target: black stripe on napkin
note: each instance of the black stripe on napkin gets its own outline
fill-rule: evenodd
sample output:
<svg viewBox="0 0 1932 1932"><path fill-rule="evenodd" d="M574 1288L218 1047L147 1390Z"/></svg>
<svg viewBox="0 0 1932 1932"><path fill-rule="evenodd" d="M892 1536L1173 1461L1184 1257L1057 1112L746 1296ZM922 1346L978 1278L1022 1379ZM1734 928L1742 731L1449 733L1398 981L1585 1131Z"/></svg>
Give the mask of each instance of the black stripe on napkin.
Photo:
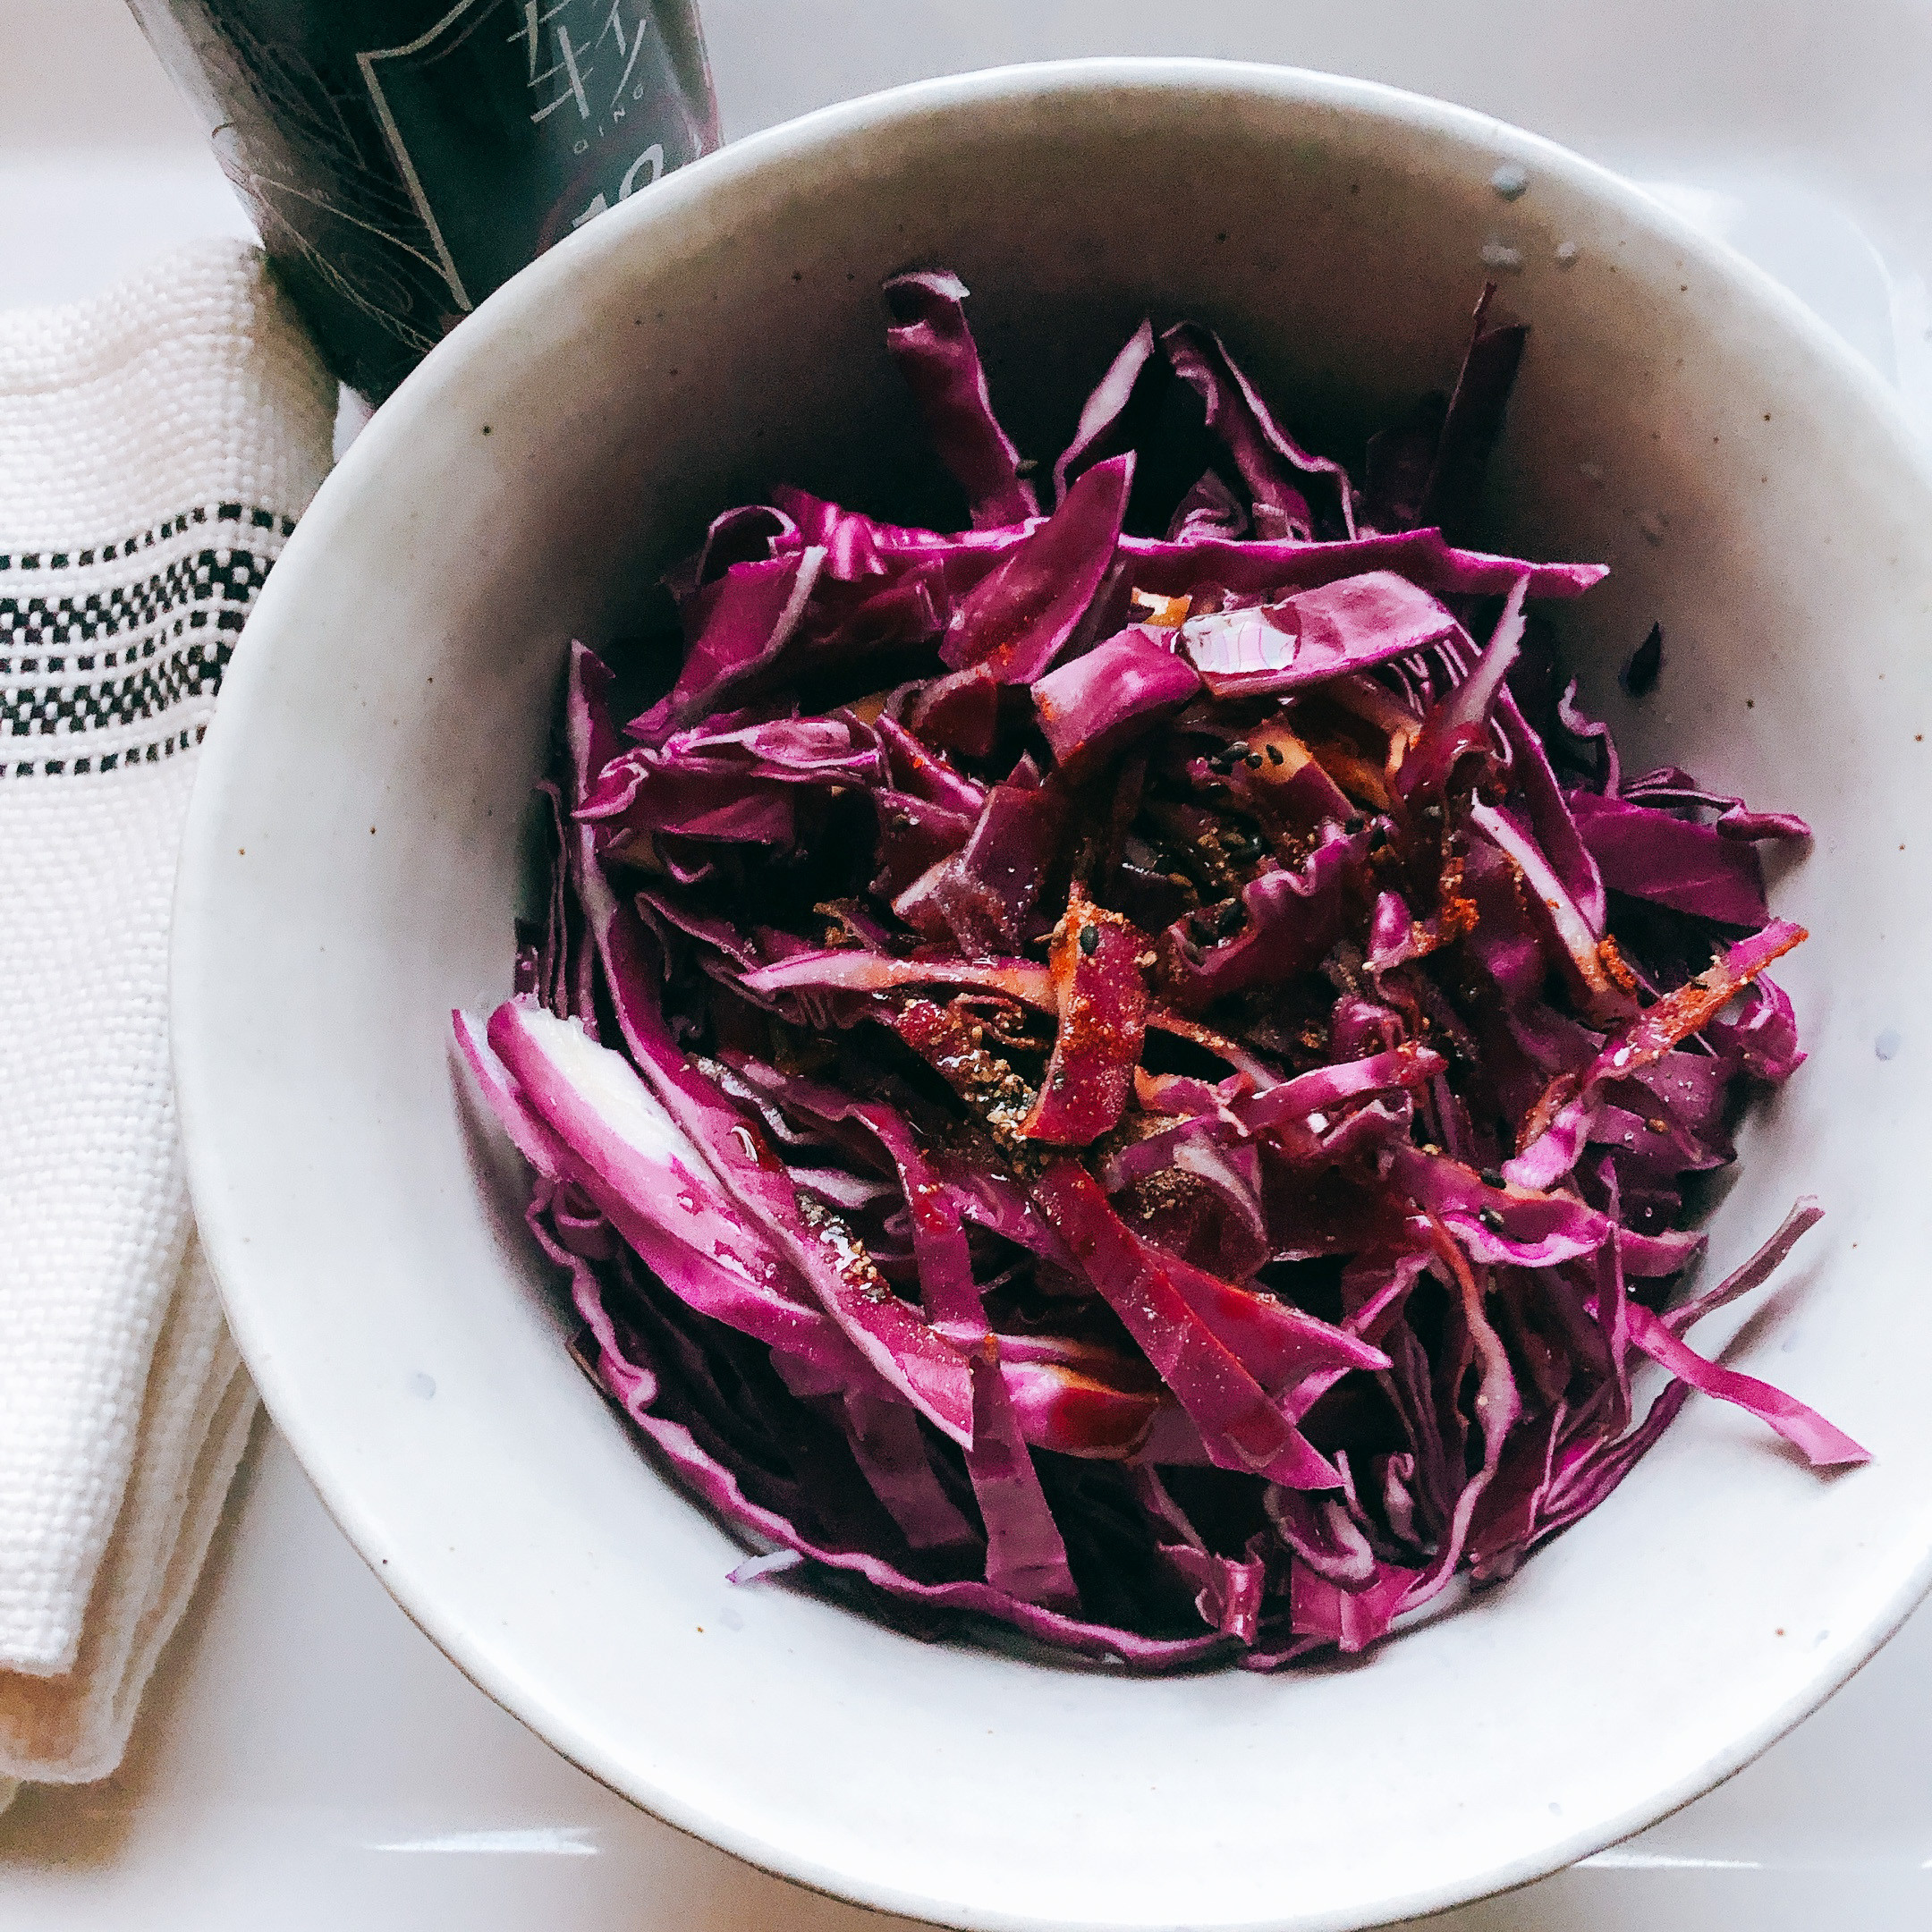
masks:
<svg viewBox="0 0 1932 1932"><path fill-rule="evenodd" d="M159 762L198 742L205 725L167 732L141 745L104 752L85 750L86 736L162 718L182 702L216 694L239 632L292 520L236 503L194 508L127 539L64 551L0 551L0 572L97 572L96 581L40 590L18 575L0 576L0 777L80 775ZM214 541L131 577L112 569L200 525Z"/></svg>

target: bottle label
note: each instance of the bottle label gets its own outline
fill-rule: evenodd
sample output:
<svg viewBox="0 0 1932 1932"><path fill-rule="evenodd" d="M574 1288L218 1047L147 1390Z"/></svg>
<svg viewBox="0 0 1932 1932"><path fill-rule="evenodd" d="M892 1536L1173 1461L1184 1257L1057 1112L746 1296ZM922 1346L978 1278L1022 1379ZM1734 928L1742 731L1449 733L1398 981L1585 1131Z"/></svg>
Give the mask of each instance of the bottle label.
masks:
<svg viewBox="0 0 1932 1932"><path fill-rule="evenodd" d="M715 145L707 76L690 72L695 44L670 47L653 0L456 0L446 13L415 40L356 55L377 119L434 251L432 264L459 311L467 311L554 241Z"/></svg>

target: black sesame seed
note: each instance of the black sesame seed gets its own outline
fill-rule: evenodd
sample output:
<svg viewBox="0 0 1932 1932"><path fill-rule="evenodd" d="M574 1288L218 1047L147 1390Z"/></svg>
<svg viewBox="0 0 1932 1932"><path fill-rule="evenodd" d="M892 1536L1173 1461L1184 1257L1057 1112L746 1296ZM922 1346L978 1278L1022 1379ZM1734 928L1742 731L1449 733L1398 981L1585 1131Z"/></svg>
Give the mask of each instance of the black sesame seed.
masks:
<svg viewBox="0 0 1932 1932"><path fill-rule="evenodd" d="M1368 849L1372 852L1379 851L1388 844L1390 835L1385 826L1378 822L1369 828L1368 838Z"/></svg>
<svg viewBox="0 0 1932 1932"><path fill-rule="evenodd" d="M1360 832L1365 822L1360 816L1352 816L1344 821L1344 832L1350 835L1353 835Z"/></svg>
<svg viewBox="0 0 1932 1932"><path fill-rule="evenodd" d="M1224 755L1232 760L1247 757L1250 748L1245 740L1237 739L1229 742L1225 748Z"/></svg>
<svg viewBox="0 0 1932 1932"><path fill-rule="evenodd" d="M1489 1167L1481 1170L1480 1178L1484 1185L1490 1188L1499 1189L1504 1186L1504 1177L1498 1168Z"/></svg>
<svg viewBox="0 0 1932 1932"><path fill-rule="evenodd" d="M1496 1209L1486 1208L1479 1211L1479 1218L1483 1225L1492 1233L1502 1233L1504 1224L1502 1216Z"/></svg>
<svg viewBox="0 0 1932 1932"><path fill-rule="evenodd" d="M1261 754L1250 751L1246 756L1243 762L1250 769L1259 769L1263 761Z"/></svg>
<svg viewBox="0 0 1932 1932"><path fill-rule="evenodd" d="M1099 932L1097 926L1088 925L1080 930L1078 942L1080 952L1089 956L1097 951L1099 941Z"/></svg>
<svg viewBox="0 0 1932 1932"><path fill-rule="evenodd" d="M1284 763L1284 756L1278 745L1270 742L1266 748L1268 759L1273 765L1279 766Z"/></svg>

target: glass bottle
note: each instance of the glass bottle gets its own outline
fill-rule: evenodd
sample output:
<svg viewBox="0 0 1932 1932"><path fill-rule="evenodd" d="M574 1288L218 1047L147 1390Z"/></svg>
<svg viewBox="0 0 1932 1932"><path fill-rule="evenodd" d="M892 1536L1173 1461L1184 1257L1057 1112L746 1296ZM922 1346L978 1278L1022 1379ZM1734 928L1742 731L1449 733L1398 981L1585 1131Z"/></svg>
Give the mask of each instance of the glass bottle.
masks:
<svg viewBox="0 0 1932 1932"><path fill-rule="evenodd" d="M694 0L130 0L165 66L203 116L221 165L250 210L268 254L338 377L379 402L442 335L510 275L562 236L719 143L717 113Z"/></svg>

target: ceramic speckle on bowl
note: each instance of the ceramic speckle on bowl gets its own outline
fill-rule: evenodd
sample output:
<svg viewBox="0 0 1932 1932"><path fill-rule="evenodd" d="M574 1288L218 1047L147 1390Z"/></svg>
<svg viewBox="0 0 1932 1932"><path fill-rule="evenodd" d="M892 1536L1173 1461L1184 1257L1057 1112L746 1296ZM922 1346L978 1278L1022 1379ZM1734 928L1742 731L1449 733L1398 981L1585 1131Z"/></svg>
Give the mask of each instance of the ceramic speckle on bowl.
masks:
<svg viewBox="0 0 1932 1932"><path fill-rule="evenodd" d="M1813 1707L1896 1625L1932 1577L1932 1412L1921 1387L1932 1311L1920 1283L1932 1219L1918 1170L1932 1114L1907 1043L1927 926L1928 856L1911 838L1932 692L1932 480L1876 380L1786 296L1638 192L1557 148L1478 116L1359 82L1219 64L1114 62L967 75L826 111L684 169L547 255L466 321L374 420L305 518L262 596L208 745L178 890L174 991L177 1071L197 1212L237 1334L266 1398L329 1506L411 1614L483 1686L579 1764L665 1818L774 1870L876 1906L970 1927L1365 1927L1531 1877L1644 1825L1725 1775ZM608 640L716 509L780 479L916 514L925 456L878 337L877 284L909 263L947 262L966 276L993 381L1022 449L1057 446L1089 382L1142 312L1191 313L1221 329L1299 431L1340 440L1451 372L1484 250L1514 252L1506 300L1534 329L1492 494L1497 545L1611 564L1565 637L1634 765L1675 762L1804 814L1818 832L1809 860L1775 881L1775 908L1814 931L1787 975L1812 1058L1744 1137L1737 1181L1711 1221L1713 1267L1747 1253L1799 1191L1822 1196L1831 1218L1738 1352L1873 1447L1870 1468L1819 1482L1746 1419L1697 1402L1606 1506L1495 1589L1346 1668L1137 1680L916 1640L801 1590L726 1582L743 1553L656 1472L569 1361L545 1269L523 1234L517 1166L452 1078L445 1015L507 991L523 803L541 767L566 643ZM1673 643L1657 691L1637 704L1614 673L1657 618Z"/></svg>

